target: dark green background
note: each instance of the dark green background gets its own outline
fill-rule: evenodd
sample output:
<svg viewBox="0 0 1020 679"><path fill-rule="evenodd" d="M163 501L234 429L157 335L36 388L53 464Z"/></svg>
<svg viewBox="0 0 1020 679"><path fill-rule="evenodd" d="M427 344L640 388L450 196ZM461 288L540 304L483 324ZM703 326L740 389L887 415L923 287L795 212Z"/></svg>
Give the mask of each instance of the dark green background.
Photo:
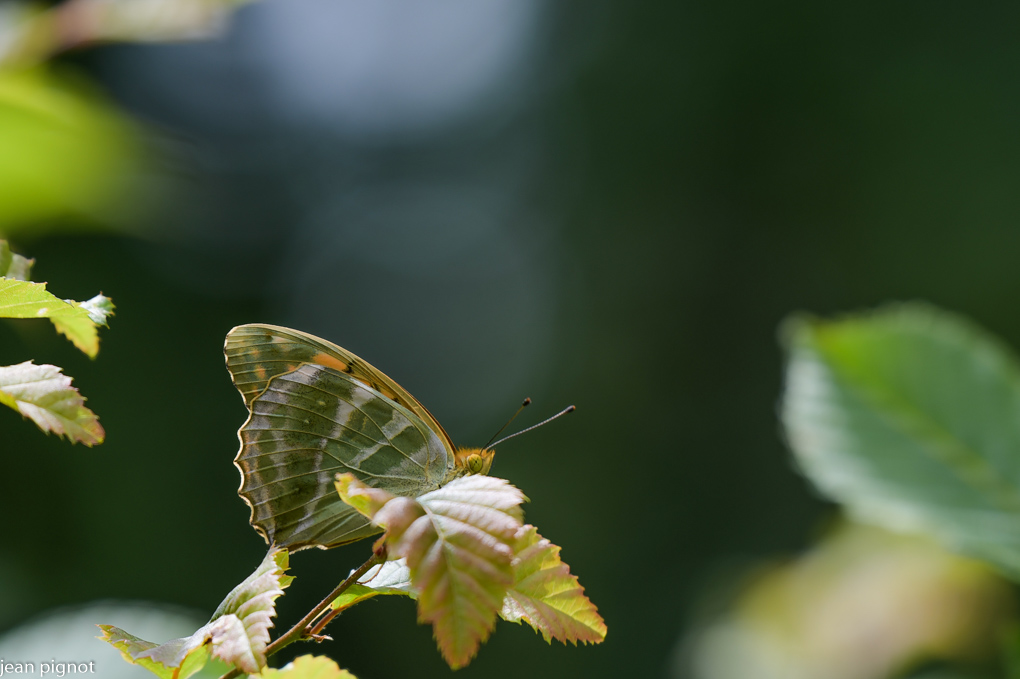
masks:
<svg viewBox="0 0 1020 679"><path fill-rule="evenodd" d="M1020 45L1014 32L1020 9L1010 4L617 3L559 5L530 49L533 64L509 102L415 137L360 139L298 120L283 124L259 108L258 81L174 91L166 72L201 68L204 50L230 51L233 43L106 48L64 60L98 79L122 106L152 126L154 156L174 183L168 200L150 205L137 236L52 236L15 242L58 296L84 299L102 289L118 306L98 359L90 363L43 322L0 325L0 365L33 359L66 367L108 430L108 442L90 451L43 435L8 409L0 413L0 503L5 517L0 550L0 630L56 606L109 598L170 602L207 612L260 561L264 549L237 494L236 433L246 414L222 364L222 337L235 324L258 321L291 325L327 337L380 366L430 407L459 443L481 445L525 395L535 399L529 422L574 402L577 414L501 448L493 470L529 494L528 519L557 544L609 624L606 643L581 649L548 646L529 629L503 623L462 677L663 676L700 592L724 563L793 552L809 543L826 510L792 469L775 420L783 366L775 332L784 315L801 309L828 315L903 299L923 299L962 312L1019 345ZM361 605L330 626L336 641L310 650L328 653L362 678L449 676L425 627L416 626L412 604L394 598ZM291 560L298 579L280 605L280 621L292 622L368 554L368 543L327 552L302 552ZM252 108L215 106L234 85Z"/></svg>

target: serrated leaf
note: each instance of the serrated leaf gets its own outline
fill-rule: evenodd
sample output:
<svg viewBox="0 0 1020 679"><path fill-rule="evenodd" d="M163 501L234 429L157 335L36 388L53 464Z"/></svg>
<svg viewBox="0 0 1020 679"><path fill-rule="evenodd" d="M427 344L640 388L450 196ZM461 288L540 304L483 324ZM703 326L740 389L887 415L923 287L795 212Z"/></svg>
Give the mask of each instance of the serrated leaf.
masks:
<svg viewBox="0 0 1020 679"><path fill-rule="evenodd" d="M305 655L295 658L292 662L280 669L265 669L258 677L265 679L357 679L346 670L340 668L332 659L322 656Z"/></svg>
<svg viewBox="0 0 1020 679"><path fill-rule="evenodd" d="M265 649L270 640L269 630L273 627L272 619L275 615L275 601L292 582L294 577L284 575L289 565L289 552L285 550L271 550L257 570L231 591L213 614L213 622L222 616L226 617L235 616L241 627L241 635L234 634L217 648L215 641L213 655L238 667L249 674L257 673L265 664Z"/></svg>
<svg viewBox="0 0 1020 679"><path fill-rule="evenodd" d="M160 645L140 639L112 625L97 625L102 631L100 639L108 642L120 651L122 656L127 662L143 667L163 679L186 679L203 668L210 656L210 651L202 634L204 627L191 637L172 640Z"/></svg>
<svg viewBox="0 0 1020 679"><path fill-rule="evenodd" d="M110 298L100 294L78 304L81 308L86 310L91 320L97 325L108 327L108 317L114 315L115 306Z"/></svg>
<svg viewBox="0 0 1020 679"><path fill-rule="evenodd" d="M30 277L31 268L35 261L16 254L11 251L8 244L5 240L0 239L0 277L10 278L16 280L29 281Z"/></svg>
<svg viewBox="0 0 1020 679"><path fill-rule="evenodd" d="M17 365L0 367L0 403L12 408L33 421L44 431L67 437L72 442L80 442L87 446L103 443L105 433L95 414L83 404L85 400L75 388L71 386L72 379L62 374L59 367L45 364L36 365L28 361Z"/></svg>
<svg viewBox="0 0 1020 679"><path fill-rule="evenodd" d="M275 600L294 579L283 574L288 567L289 553L285 550L271 550L256 571L231 591L217 609L210 622L188 637L172 640L159 645L139 639L115 627L100 624L104 634L102 638L117 647L127 661L144 667L166 679L185 679L185 671L193 673L199 670L211 656L233 665L248 674L257 674L265 665L265 649L269 642L269 632L275 612Z"/></svg>
<svg viewBox="0 0 1020 679"><path fill-rule="evenodd" d="M404 595L415 599L416 595L411 588L410 571L406 564L406 560L401 558L393 561L388 561L373 567L365 573L361 580L350 587L332 602L331 607L336 610L344 610L360 602L379 595Z"/></svg>
<svg viewBox="0 0 1020 679"><path fill-rule="evenodd" d="M525 621L548 642L553 638L563 642L599 643L605 639L607 628L596 607L584 594L584 589L559 556L560 548L538 534L534 526L524 525L517 533L513 562L514 584L507 592L500 615L504 620L517 623Z"/></svg>
<svg viewBox="0 0 1020 679"><path fill-rule="evenodd" d="M873 524L931 535L949 547L990 562L1014 577L1020 577L1020 398L1020 370L1013 355L992 336L959 317L925 305L902 305L832 322L797 320L787 326L788 365L782 416L788 440L804 473L827 495L846 504L853 515Z"/></svg>
<svg viewBox="0 0 1020 679"><path fill-rule="evenodd" d="M508 588L513 583L512 558L514 537L522 522L520 505L526 499L520 491L504 480L482 475L473 475L456 479L439 489L425 494L415 499L394 497L368 517L386 529L385 539L392 555L406 558L413 588L418 595L419 621L431 623L442 655L453 670L465 666L490 634ZM337 487L345 501L353 495L362 506L378 507L378 489L371 489L347 473L338 477Z"/></svg>
<svg viewBox="0 0 1020 679"><path fill-rule="evenodd" d="M96 314L104 323L107 313L104 309L113 307L105 297L106 302L97 301L102 295L89 301L94 303L88 308L72 300L61 300L47 291L45 283L37 283L0 277L0 317L13 318L48 318L59 332L67 337L82 351L91 357L95 357L99 349L98 329L92 315Z"/></svg>

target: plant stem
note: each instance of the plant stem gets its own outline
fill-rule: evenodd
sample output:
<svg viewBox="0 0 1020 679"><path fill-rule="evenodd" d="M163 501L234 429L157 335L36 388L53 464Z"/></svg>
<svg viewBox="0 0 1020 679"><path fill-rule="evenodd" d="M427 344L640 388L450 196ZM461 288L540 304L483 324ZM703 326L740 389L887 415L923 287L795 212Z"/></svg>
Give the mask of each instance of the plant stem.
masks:
<svg viewBox="0 0 1020 679"><path fill-rule="evenodd" d="M386 559L386 550L385 545L380 549L375 550L372 556L339 585L296 624L266 647L265 654L267 658L273 655L287 646L314 633L307 628L321 613L327 609L336 598L357 581L370 569L375 565L383 563ZM242 675L242 671L236 668L219 678L222 679L234 679ZM315 635L335 616L329 614L324 621L316 625Z"/></svg>

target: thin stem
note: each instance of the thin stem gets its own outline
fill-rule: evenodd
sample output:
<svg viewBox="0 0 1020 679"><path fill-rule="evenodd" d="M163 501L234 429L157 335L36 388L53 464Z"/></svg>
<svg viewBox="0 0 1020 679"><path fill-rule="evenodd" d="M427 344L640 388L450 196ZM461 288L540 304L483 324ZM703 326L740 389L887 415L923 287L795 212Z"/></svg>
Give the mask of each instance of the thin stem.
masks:
<svg viewBox="0 0 1020 679"><path fill-rule="evenodd" d="M383 563L386 559L386 550L385 545L380 549L374 552L372 556L341 583L314 608L290 629L266 647L265 656L268 658L292 643L319 633L326 623L320 622L313 631L307 628L322 612L326 610L337 597L354 584L369 570L376 565ZM234 679L242 675L242 671L236 668L219 678L222 679ZM327 622L335 616L327 615L324 620Z"/></svg>

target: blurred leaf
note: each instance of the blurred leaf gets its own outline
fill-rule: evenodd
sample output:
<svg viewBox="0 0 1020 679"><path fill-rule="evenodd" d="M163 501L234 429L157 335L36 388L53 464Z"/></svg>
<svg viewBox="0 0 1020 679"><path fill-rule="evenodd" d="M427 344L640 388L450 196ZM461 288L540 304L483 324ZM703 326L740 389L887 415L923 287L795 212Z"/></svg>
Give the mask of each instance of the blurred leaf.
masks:
<svg viewBox="0 0 1020 679"><path fill-rule="evenodd" d="M332 602L331 607L335 609L344 610L364 600L380 595L403 595L415 598L415 594L411 589L410 571L407 566L405 558L392 561L388 561L374 567L365 573L361 581L351 586Z"/></svg>
<svg viewBox="0 0 1020 679"><path fill-rule="evenodd" d="M0 6L0 68L13 69L36 65L64 51L112 41L139 42L158 42L212 38L221 33L234 10L250 0L66 0L45 11L37 3L8 2Z"/></svg>
<svg viewBox="0 0 1020 679"><path fill-rule="evenodd" d="M352 674L342 669L329 657L305 655L295 658L292 662L280 669L267 669L257 676L266 679L356 679Z"/></svg>
<svg viewBox="0 0 1020 679"><path fill-rule="evenodd" d="M93 31L86 37L90 41L166 41L211 38L222 32L232 12L250 0L76 0L73 12L63 12L80 26Z"/></svg>
<svg viewBox="0 0 1020 679"><path fill-rule="evenodd" d="M103 601L72 607L62 607L32 619L0 635L0 658L41 661L56 658L58 663L76 658L95 662L93 677L104 679L137 679L148 674L144 669L122 662L119 650L96 642L95 620L107 620L122 628L129 628L147 638L168 638L190 633L204 621L179 607L150 602L119 602ZM231 668L218 661L212 660L195 677L217 679ZM7 586L2 600L6 606L11 597L11 589ZM45 674L46 679L58 676L57 667ZM68 667L64 676L75 676Z"/></svg>
<svg viewBox="0 0 1020 679"><path fill-rule="evenodd" d="M99 350L98 332L94 318L99 318L104 325L107 313L112 313L113 306L109 299L100 295L87 302L92 306L86 307L72 300L61 300L46 290L46 284L0 277L0 317L11 318L49 318L59 332L67 337L82 351L91 357L95 357Z"/></svg>
<svg viewBox="0 0 1020 679"><path fill-rule="evenodd" d="M8 243L4 240L0 239L0 277L10 278L16 280L26 281L30 280L30 273L34 260L13 253L10 249Z"/></svg>
<svg viewBox="0 0 1020 679"><path fill-rule="evenodd" d="M607 628L596 607L584 594L584 589L559 556L560 548L538 534L535 526L525 525L518 531L513 561L514 583L506 594L500 615L505 620L517 623L523 620L550 642L551 637L563 642L599 643L605 639Z"/></svg>
<svg viewBox="0 0 1020 679"><path fill-rule="evenodd" d="M725 612L712 612L692 626L673 676L703 679L878 679L913 676L909 673L951 663L955 676L972 676L967 669L987 667L999 650L995 645L1001 628L1015 615L1015 596L1009 584L980 562L952 554L925 538L891 533L870 526L842 525L798 558L748 569L752 576L743 574L737 597L728 585ZM700 610L718 609L719 604L705 606L713 597L710 591Z"/></svg>
<svg viewBox="0 0 1020 679"><path fill-rule="evenodd" d="M62 374L57 366L49 365L36 365L29 361L13 366L0 366L0 403L12 408L33 421L44 431L67 437L72 443L77 442L90 446L102 443L105 437L105 433L95 414L84 405L85 400L71 384L73 379Z"/></svg>
<svg viewBox="0 0 1020 679"><path fill-rule="evenodd" d="M127 182L138 175L140 153L135 128L97 96L84 90L80 84L45 70L0 70L0 174L0 236L30 229L38 231L43 223L67 217L86 218L107 223L123 209L127 197L122 190Z"/></svg>
<svg viewBox="0 0 1020 679"><path fill-rule="evenodd" d="M1013 356L995 338L959 317L924 305L902 305L832 322L798 319L787 324L788 367L782 415L791 447L805 473L825 492L861 519L895 529L919 531L936 537L949 547L986 560L1015 577L1020 577L1020 371Z"/></svg>
<svg viewBox="0 0 1020 679"><path fill-rule="evenodd" d="M265 649L269 642L269 632L275 612L275 600L294 579L284 574L288 566L289 554L286 550L271 550L257 570L230 592L217 609L210 622L188 637L172 640L160 645L138 639L113 626L99 625L104 633L103 639L116 646L127 661L147 668L161 677L171 677L178 667L183 679L185 671L192 673L198 671L211 656L237 667L248 674L257 674L265 665Z"/></svg>
<svg viewBox="0 0 1020 679"><path fill-rule="evenodd" d="M1020 679L1020 625L1015 622L1007 626L1002 635L1000 643L1006 679Z"/></svg>
<svg viewBox="0 0 1020 679"><path fill-rule="evenodd" d="M337 488L342 498L386 530L384 537L392 555L406 558L413 588L418 596L419 621L431 623L443 657L454 670L465 666L491 632L507 591L513 583L512 559L514 538L522 520L520 505L526 499L520 491L504 480L482 475L461 477L436 490L412 500L366 486L349 473L337 476Z"/></svg>

